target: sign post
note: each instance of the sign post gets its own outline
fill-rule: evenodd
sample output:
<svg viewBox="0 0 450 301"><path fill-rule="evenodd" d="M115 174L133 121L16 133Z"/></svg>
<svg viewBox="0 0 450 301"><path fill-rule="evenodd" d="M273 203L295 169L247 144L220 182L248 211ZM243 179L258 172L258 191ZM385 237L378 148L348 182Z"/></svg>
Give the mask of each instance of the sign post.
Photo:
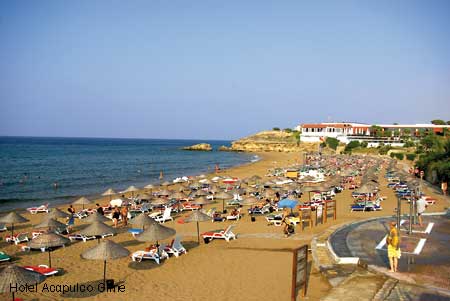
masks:
<svg viewBox="0 0 450 301"><path fill-rule="evenodd" d="M303 245L293 251L293 257L292 278L291 300L296 301L298 289L303 289L302 296L305 297L307 290L307 284L308 252L308 245Z"/></svg>

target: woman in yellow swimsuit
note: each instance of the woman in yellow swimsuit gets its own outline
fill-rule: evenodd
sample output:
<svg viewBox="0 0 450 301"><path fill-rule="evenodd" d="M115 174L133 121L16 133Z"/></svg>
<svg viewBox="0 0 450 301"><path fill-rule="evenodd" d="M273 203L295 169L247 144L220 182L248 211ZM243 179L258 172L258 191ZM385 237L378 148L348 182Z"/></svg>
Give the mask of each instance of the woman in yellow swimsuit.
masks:
<svg viewBox="0 0 450 301"><path fill-rule="evenodd" d="M401 256L401 253L399 245L399 237L398 232L396 226L396 222L391 222L390 225L390 231L388 236L386 240L388 249L388 255L390 266L390 272L397 272L398 260Z"/></svg>

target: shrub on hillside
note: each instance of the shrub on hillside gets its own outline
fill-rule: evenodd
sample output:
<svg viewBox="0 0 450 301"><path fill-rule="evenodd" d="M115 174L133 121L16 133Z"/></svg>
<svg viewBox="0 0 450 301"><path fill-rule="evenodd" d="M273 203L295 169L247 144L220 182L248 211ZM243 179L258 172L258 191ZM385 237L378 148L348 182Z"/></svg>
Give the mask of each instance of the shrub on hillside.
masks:
<svg viewBox="0 0 450 301"><path fill-rule="evenodd" d="M407 155L406 153L406 158L411 161L414 161L417 155L414 153L408 153Z"/></svg>
<svg viewBox="0 0 450 301"><path fill-rule="evenodd" d="M404 158L404 154L402 153L395 153L395 157L399 160L403 160Z"/></svg>

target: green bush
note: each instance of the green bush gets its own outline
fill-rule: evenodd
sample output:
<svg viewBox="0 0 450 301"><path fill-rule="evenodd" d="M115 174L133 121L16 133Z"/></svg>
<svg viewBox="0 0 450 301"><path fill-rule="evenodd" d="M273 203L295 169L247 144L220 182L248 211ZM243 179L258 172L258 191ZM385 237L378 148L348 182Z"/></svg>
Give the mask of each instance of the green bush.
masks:
<svg viewBox="0 0 450 301"><path fill-rule="evenodd" d="M292 129L290 128L286 128L282 131L289 133L293 132L292 131Z"/></svg>
<svg viewBox="0 0 450 301"><path fill-rule="evenodd" d="M360 147L363 148L367 148L368 146L368 142L364 141L360 143Z"/></svg>
<svg viewBox="0 0 450 301"><path fill-rule="evenodd" d="M395 157L395 153L393 152L391 152L390 155L391 158L394 158Z"/></svg>
<svg viewBox="0 0 450 301"><path fill-rule="evenodd" d="M274 126L273 131L280 131L280 128L279 127L275 127Z"/></svg>
<svg viewBox="0 0 450 301"><path fill-rule="evenodd" d="M414 153L408 153L407 155L406 153L406 158L411 161L414 161L417 155Z"/></svg>
<svg viewBox="0 0 450 301"><path fill-rule="evenodd" d="M404 158L404 154L402 153L395 153L395 157L399 160L403 160Z"/></svg>
<svg viewBox="0 0 450 301"><path fill-rule="evenodd" d="M404 147L414 147L415 146L414 142L413 142L409 140L410 141L407 141L404 143Z"/></svg>
<svg viewBox="0 0 450 301"><path fill-rule="evenodd" d="M391 148L389 145L382 145L384 146L379 146L378 151L380 155L386 155Z"/></svg>
<svg viewBox="0 0 450 301"><path fill-rule="evenodd" d="M339 140L335 138L329 137L327 137L325 142L327 146L334 150L336 150L338 145L339 145Z"/></svg>

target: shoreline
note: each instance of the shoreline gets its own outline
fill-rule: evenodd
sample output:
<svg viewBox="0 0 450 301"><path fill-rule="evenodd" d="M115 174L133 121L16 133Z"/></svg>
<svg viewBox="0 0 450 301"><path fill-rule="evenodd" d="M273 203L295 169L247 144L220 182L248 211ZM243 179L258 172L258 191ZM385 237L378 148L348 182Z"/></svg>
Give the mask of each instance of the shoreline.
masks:
<svg viewBox="0 0 450 301"><path fill-rule="evenodd" d="M69 205L77 199L81 197L86 197L93 202L94 205L97 202L103 202L106 197L101 196L102 192L97 193L87 194L81 194L74 196L68 196L60 198L61 202L49 203L49 208L61 208ZM259 162L263 160L263 153L255 152L244 152L247 154L251 154L256 155L260 158L254 162L250 161L235 165L221 170L223 172L237 168L251 165ZM23 212L27 212L27 207L17 207L10 209L0 209L0 214L8 213L14 211ZM201 175L209 176L215 174L213 170L211 171L192 175L193 177L197 177ZM147 184L152 184L156 186L154 187L161 185L157 182L147 182ZM38 205L37 201L33 206L39 206L44 204L49 201L44 201ZM137 193L141 193L145 192L145 188L141 188ZM122 193L118 192L116 196L123 195L128 195L128 193ZM184 176L186 175L176 175L175 178ZM171 183L170 186L180 184L178 183ZM129 185L135 185L134 183ZM65 201L72 200L69 202ZM153 140L158 140L157 138Z"/></svg>

